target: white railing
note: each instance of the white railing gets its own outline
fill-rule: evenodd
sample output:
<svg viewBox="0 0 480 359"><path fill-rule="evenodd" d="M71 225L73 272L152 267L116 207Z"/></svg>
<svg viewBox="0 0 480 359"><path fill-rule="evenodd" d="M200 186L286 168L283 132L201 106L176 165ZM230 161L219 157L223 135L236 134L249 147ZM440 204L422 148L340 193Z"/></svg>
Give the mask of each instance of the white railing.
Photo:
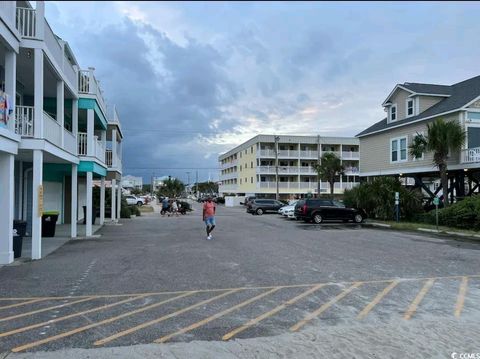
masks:
<svg viewBox="0 0 480 359"><path fill-rule="evenodd" d="M34 137L34 106L16 106L15 121L15 133L22 136L27 137Z"/></svg>
<svg viewBox="0 0 480 359"><path fill-rule="evenodd" d="M35 9L17 7L16 12L16 27L22 37L27 38L36 38L36 14ZM5 0L1 3L6 2Z"/></svg>
<svg viewBox="0 0 480 359"><path fill-rule="evenodd" d="M300 166L299 169L299 173L304 174L317 174L317 171L312 167Z"/></svg>
<svg viewBox="0 0 480 359"><path fill-rule="evenodd" d="M236 172L232 172L223 174L220 175L220 179L224 180L233 179L237 177L238 173L235 171Z"/></svg>
<svg viewBox="0 0 480 359"><path fill-rule="evenodd" d="M78 155L85 156L87 155L87 133L80 132L77 136L78 148Z"/></svg>
<svg viewBox="0 0 480 359"><path fill-rule="evenodd" d="M64 149L69 152L75 155L77 154L77 142L75 136L70 132L64 129Z"/></svg>
<svg viewBox="0 0 480 359"><path fill-rule="evenodd" d="M238 160L232 160L234 161L230 161L222 164L221 167L221 168L225 169L223 168L228 168L234 166L236 166L238 164Z"/></svg>
<svg viewBox="0 0 480 359"><path fill-rule="evenodd" d="M65 57L64 59L63 68L65 76L70 82L74 88L77 88L77 85L78 77L76 72L69 60Z"/></svg>
<svg viewBox="0 0 480 359"><path fill-rule="evenodd" d="M278 166L278 173L281 174L315 174L317 173L314 168L310 167L294 166ZM274 174L276 173L275 166L258 166L257 169L256 173L269 173Z"/></svg>
<svg viewBox="0 0 480 359"><path fill-rule="evenodd" d="M360 159L359 152L347 151L343 151L342 154L342 159Z"/></svg>
<svg viewBox="0 0 480 359"><path fill-rule="evenodd" d="M106 114L106 107L105 102L102 91L99 85L98 81L95 77L93 73L93 68L88 70L81 70L78 72L79 76L78 83L78 89L79 93L94 95L97 97L99 104L102 109Z"/></svg>
<svg viewBox="0 0 480 359"><path fill-rule="evenodd" d="M358 175L359 173L359 169L355 167L347 167L346 169L345 167L344 174L347 175Z"/></svg>
<svg viewBox="0 0 480 359"><path fill-rule="evenodd" d="M107 149L105 153L105 162L108 167L112 167L113 165L113 154L112 150L108 149Z"/></svg>
<svg viewBox="0 0 480 359"><path fill-rule="evenodd" d="M462 149L461 157L462 163L479 163L480 161L480 147L475 147L477 148L471 148L463 150Z"/></svg>
<svg viewBox="0 0 480 359"><path fill-rule="evenodd" d="M16 13L16 1L0 1L0 15L10 26L15 27Z"/></svg>
<svg viewBox="0 0 480 359"><path fill-rule="evenodd" d="M336 155L336 156L340 158L341 154L341 152L337 151L322 151L322 155L326 153L332 153Z"/></svg>
<svg viewBox="0 0 480 359"><path fill-rule="evenodd" d="M318 158L318 152L314 150L303 150L301 151L300 152L300 157L303 158Z"/></svg>
<svg viewBox="0 0 480 359"><path fill-rule="evenodd" d="M295 150L279 150L278 153L278 157L297 158L298 158L299 154L299 151Z"/></svg>
<svg viewBox="0 0 480 359"><path fill-rule="evenodd" d="M227 192L233 191L237 191L238 187L238 186L234 184L230 184L228 185L220 185L219 187L219 191L224 193Z"/></svg>
<svg viewBox="0 0 480 359"><path fill-rule="evenodd" d="M341 183L339 182L335 182L334 187L335 189L342 190L351 189L356 186L359 185L359 182L345 182Z"/></svg>
<svg viewBox="0 0 480 359"><path fill-rule="evenodd" d="M103 144L100 140L98 140L97 136L94 136L95 142L94 140L95 152L95 157L101 161L101 162L105 162L105 148Z"/></svg>
<svg viewBox="0 0 480 359"><path fill-rule="evenodd" d="M63 129L59 123L44 111L43 112L43 134L45 139L58 146L61 146L62 136Z"/></svg>
<svg viewBox="0 0 480 359"><path fill-rule="evenodd" d="M259 153L260 157L275 157L275 151L270 149L262 149L264 150L260 150Z"/></svg>
<svg viewBox="0 0 480 359"><path fill-rule="evenodd" d="M283 188L298 189L299 187L299 182L278 182L279 188L285 189ZM268 181L270 182L265 181L267 182L258 182L258 187L263 188L270 188L275 189L276 187L276 182Z"/></svg>

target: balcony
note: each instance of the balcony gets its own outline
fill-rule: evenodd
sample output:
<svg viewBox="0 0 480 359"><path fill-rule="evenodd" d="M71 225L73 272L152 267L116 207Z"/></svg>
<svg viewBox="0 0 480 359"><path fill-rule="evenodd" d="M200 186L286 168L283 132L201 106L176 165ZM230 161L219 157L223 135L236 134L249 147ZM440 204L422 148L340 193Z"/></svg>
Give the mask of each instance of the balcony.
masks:
<svg viewBox="0 0 480 359"><path fill-rule="evenodd" d="M360 158L359 152L347 151L343 151L342 154L342 159L345 160L359 160Z"/></svg>
<svg viewBox="0 0 480 359"><path fill-rule="evenodd" d="M295 166L278 166L278 173L281 174L298 174L299 172L299 167ZM266 173L275 174L276 172L275 166L258 166L256 172L261 174Z"/></svg>
<svg viewBox="0 0 480 359"><path fill-rule="evenodd" d="M220 175L220 180L224 180L233 179L237 178L238 173L235 171L236 172L232 172L223 174Z"/></svg>
<svg viewBox="0 0 480 359"><path fill-rule="evenodd" d="M300 158L305 159L307 158L312 159L317 159L319 156L318 152L315 150L304 150L300 151Z"/></svg>
<svg viewBox="0 0 480 359"><path fill-rule="evenodd" d="M122 167L122 162L118 154L114 154L112 150L110 149L106 149L105 152L105 163L109 169L121 169Z"/></svg>
<svg viewBox="0 0 480 359"><path fill-rule="evenodd" d="M307 191L317 191L318 187L318 183L313 181L311 182L279 182L279 189L297 189ZM337 181L334 185L334 189L338 192L346 189L350 189L358 185L358 182L345 182L341 183ZM257 182L257 188L261 188L276 189L276 182L272 181L268 182ZM331 190L329 184L324 181L321 182L320 192L327 192Z"/></svg>
<svg viewBox="0 0 480 359"><path fill-rule="evenodd" d="M16 106L15 117L15 133L23 137L34 137L34 106Z"/></svg>
<svg viewBox="0 0 480 359"><path fill-rule="evenodd" d="M87 70L80 70L78 74L79 74L78 81L78 93L83 94L94 96L99 104L104 114L106 114L106 106L103 94L98 81L94 75L94 70L95 69L91 68Z"/></svg>
<svg viewBox="0 0 480 359"><path fill-rule="evenodd" d="M359 169L356 167L349 167L345 168L344 174L349 176L352 175L359 175Z"/></svg>
<svg viewBox="0 0 480 359"><path fill-rule="evenodd" d="M106 152L104 147L101 141L99 141L97 136L93 136L93 149L89 152L88 143L88 137L87 133L79 132L78 135L78 155L81 156L95 157L101 162L105 163L105 158Z"/></svg>
<svg viewBox="0 0 480 359"><path fill-rule="evenodd" d="M271 149L262 149L258 152L259 156L260 157L275 157L275 150Z"/></svg>
<svg viewBox="0 0 480 359"><path fill-rule="evenodd" d="M480 163L480 147L475 147L477 148L471 148L463 150L462 149L461 156L461 162L464 163Z"/></svg>
<svg viewBox="0 0 480 359"><path fill-rule="evenodd" d="M72 89L76 89L77 85L77 71L67 58L65 55L64 42L59 40L44 17L43 16L40 20L35 9L18 7L17 6L15 24L17 29L22 37L22 38L27 39L44 40L46 46L51 57L57 68L63 73L65 78L70 85ZM43 30L43 34L39 33Z"/></svg>
<svg viewBox="0 0 480 359"><path fill-rule="evenodd" d="M223 169L232 167L237 165L238 164L238 160L234 160L221 164L221 168Z"/></svg>

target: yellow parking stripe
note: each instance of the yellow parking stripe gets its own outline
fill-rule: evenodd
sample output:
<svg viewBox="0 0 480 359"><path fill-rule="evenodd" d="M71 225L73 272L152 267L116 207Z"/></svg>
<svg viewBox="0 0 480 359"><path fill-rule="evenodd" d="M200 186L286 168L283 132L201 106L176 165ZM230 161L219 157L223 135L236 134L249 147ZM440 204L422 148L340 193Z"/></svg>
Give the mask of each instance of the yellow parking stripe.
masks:
<svg viewBox="0 0 480 359"><path fill-rule="evenodd" d="M400 281L396 280L391 283L379 293L377 295L358 315L356 318L360 320L366 317L373 308L375 306L380 302L383 297L389 293L392 289L398 285L399 282Z"/></svg>
<svg viewBox="0 0 480 359"><path fill-rule="evenodd" d="M27 316L32 315L43 312L49 311L54 309L61 308L75 304L88 301L89 301L95 298L85 298L78 300L62 304L49 307L40 309L33 311L28 312L7 317L3 318L0 318L0 322L2 322Z"/></svg>
<svg viewBox="0 0 480 359"><path fill-rule="evenodd" d="M463 309L464 303L464 302L468 286L468 277L463 277L460 286L457 300L455 310L455 317L459 318Z"/></svg>
<svg viewBox="0 0 480 359"><path fill-rule="evenodd" d="M213 301L234 293L240 290L236 289L221 294L182 309L151 321L147 322L141 324L123 331L117 333L113 335L95 342L94 343L95 346L102 345L123 336L127 335L144 328L152 325L166 320L174 317L191 310L203 305L207 304Z"/></svg>
<svg viewBox="0 0 480 359"><path fill-rule="evenodd" d="M19 303L13 304L0 307L0 310L5 309L7 309L21 306L34 303L41 301L44 301L44 299L33 299L31 300L26 301Z"/></svg>
<svg viewBox="0 0 480 359"><path fill-rule="evenodd" d="M110 323L117 320L142 312L175 300L185 297L193 294L197 292L188 292L183 294L167 299L157 303L144 307L113 317L81 327L46 338L20 346L16 347L11 350L13 352L18 352L32 348L46 343L70 336L104 324Z"/></svg>
<svg viewBox="0 0 480 359"><path fill-rule="evenodd" d="M234 306L213 315L189 326L181 329L171 334L167 335L155 340L155 343L161 343L165 342L169 340L173 337L187 332L193 330L206 324L227 314L233 311L243 307L247 305L279 290L283 288L279 287L270 290L247 300Z"/></svg>
<svg viewBox="0 0 480 359"><path fill-rule="evenodd" d="M50 320L35 324L29 326L23 327L9 331L8 332L0 333L0 337L5 337L11 335L16 334L47 325L79 316L98 311L105 310L109 308L146 297L145 295L141 295L136 297L123 300L110 304L97 307L65 316Z"/></svg>
<svg viewBox="0 0 480 359"><path fill-rule="evenodd" d="M331 306L343 298L347 295L353 290L363 284L363 282L355 282L355 283L335 297L328 302L324 304L319 308L305 317L305 318L290 328L291 331L296 331L310 321L318 316L326 310Z"/></svg>
<svg viewBox="0 0 480 359"><path fill-rule="evenodd" d="M269 311L251 320L245 324L224 335L221 340L228 340L230 339L239 333L267 318L275 314L284 309L288 306L293 304L299 300L309 295L318 290L324 286L323 284L319 284L299 295L291 299Z"/></svg>
<svg viewBox="0 0 480 359"><path fill-rule="evenodd" d="M415 313L419 305L427 293L433 285L435 280L434 278L427 280L422 288L416 297L410 305L408 309L405 313L403 318L407 320L409 320Z"/></svg>

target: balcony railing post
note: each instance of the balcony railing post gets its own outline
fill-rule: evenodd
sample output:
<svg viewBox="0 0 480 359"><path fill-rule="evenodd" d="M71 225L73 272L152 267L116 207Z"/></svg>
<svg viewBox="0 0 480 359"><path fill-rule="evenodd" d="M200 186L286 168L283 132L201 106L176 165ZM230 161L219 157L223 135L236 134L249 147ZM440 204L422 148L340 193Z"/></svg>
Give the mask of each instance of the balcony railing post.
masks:
<svg viewBox="0 0 480 359"><path fill-rule="evenodd" d="M44 1L37 1L36 3L35 16L35 38L42 40L44 39L45 35L45 6Z"/></svg>

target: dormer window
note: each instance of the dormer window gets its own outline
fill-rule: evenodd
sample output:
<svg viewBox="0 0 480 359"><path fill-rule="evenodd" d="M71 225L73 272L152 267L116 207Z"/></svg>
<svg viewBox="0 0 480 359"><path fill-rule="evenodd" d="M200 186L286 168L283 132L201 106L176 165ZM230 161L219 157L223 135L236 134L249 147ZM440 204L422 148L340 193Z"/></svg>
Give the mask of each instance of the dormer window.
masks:
<svg viewBox="0 0 480 359"><path fill-rule="evenodd" d="M396 121L397 119L397 108L396 104L395 104L391 106L390 111L390 121Z"/></svg>
<svg viewBox="0 0 480 359"><path fill-rule="evenodd" d="M407 99L407 110L406 108L407 117L413 116L414 114L414 100L412 99Z"/></svg>

